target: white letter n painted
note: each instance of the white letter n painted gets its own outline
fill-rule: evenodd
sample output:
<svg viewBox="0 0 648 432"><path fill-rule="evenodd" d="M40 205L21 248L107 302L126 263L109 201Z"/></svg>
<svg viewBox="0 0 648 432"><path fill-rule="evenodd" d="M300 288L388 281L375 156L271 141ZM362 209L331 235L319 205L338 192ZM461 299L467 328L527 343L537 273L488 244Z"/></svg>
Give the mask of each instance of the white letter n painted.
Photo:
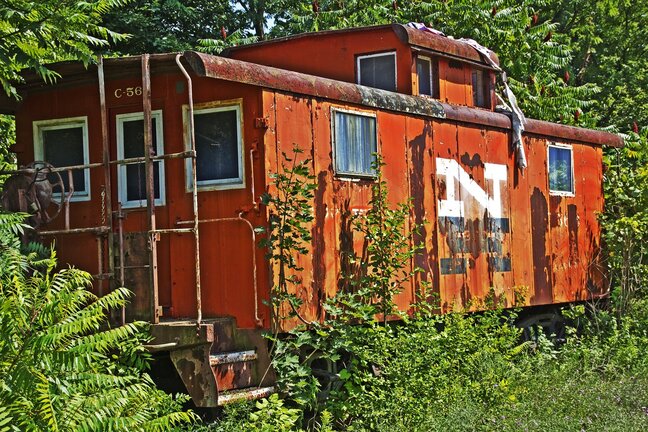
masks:
<svg viewBox="0 0 648 432"><path fill-rule="evenodd" d="M500 182L506 183L507 179L507 166L502 164L484 163L484 179L493 181L493 198L489 197L487 192L482 189L459 164L455 159L436 158L436 163L437 175L446 176L446 199L440 199L438 203L438 217L464 217L464 201L456 199L455 178L466 192L479 202L482 207L486 208L491 218L502 218L502 208L501 187Z"/></svg>

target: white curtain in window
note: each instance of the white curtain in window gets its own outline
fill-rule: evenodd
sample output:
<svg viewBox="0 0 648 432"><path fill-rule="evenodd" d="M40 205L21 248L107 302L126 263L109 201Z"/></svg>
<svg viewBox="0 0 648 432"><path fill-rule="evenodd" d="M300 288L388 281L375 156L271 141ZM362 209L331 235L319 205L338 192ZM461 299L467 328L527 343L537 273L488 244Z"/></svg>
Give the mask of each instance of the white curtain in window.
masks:
<svg viewBox="0 0 648 432"><path fill-rule="evenodd" d="M372 163L374 159L373 153L376 153L376 133L375 118L338 111L335 115L336 172L340 173L369 175L373 175L374 171L372 167Z"/></svg>

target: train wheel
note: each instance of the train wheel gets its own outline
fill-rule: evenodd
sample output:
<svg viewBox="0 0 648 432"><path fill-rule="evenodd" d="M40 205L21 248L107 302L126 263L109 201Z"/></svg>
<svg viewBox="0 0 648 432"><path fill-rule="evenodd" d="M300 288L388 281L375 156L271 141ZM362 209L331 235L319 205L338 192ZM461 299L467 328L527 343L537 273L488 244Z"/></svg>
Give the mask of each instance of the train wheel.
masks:
<svg viewBox="0 0 648 432"><path fill-rule="evenodd" d="M515 325L522 330L522 340L537 343L541 334L558 344L564 343L566 339L566 322L559 310L552 310L527 316L519 320Z"/></svg>

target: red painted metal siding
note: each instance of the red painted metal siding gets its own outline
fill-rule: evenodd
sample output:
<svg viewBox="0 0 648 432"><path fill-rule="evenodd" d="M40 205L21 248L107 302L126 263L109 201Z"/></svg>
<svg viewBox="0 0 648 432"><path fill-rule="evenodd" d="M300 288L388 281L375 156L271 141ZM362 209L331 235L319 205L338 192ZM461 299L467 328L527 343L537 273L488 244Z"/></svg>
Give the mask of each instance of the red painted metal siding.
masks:
<svg viewBox="0 0 648 432"><path fill-rule="evenodd" d="M401 93L412 94L411 68L412 60L411 48L407 45L403 44L390 27L381 27L359 32L326 33L311 37L298 38L266 44L252 45L243 49L236 49L230 52L229 56L236 59L285 69L347 82L357 82L356 57L362 55L396 51L397 61L397 91Z"/></svg>
<svg viewBox="0 0 648 432"><path fill-rule="evenodd" d="M236 317L240 327L254 328L254 305L251 232L246 223L235 221L200 224L204 316L231 315ZM243 85L221 84L209 79L198 79L194 84L195 104L210 102L239 100L242 105L245 176L245 189L199 192L200 219L235 218L242 211L251 208L251 169L255 171L257 198L263 190L263 160L262 129L256 129L254 119L261 116L258 88ZM34 94L26 97L17 116L18 154L21 164L33 160L32 120L40 120L88 115L90 162L101 162L101 135L98 91L94 84ZM158 243L159 293L161 306L165 307L165 317L194 317L196 313L195 296L194 245L192 236L185 234L162 234ZM186 81L179 73L152 76L152 110L163 110L164 153L182 152L186 148L182 109L187 103ZM191 195L186 188L184 159L165 160L166 205L156 207L157 228L174 228L179 221L192 220ZM57 249L61 264L71 263L92 273L98 272L96 239L93 234L58 236ZM110 157L117 160L115 115L142 111L142 97L115 98L115 89L141 86L141 78L137 76L127 79L113 80L107 76L107 106L109 117ZM101 218L101 191L103 180L101 169L91 169L91 201L71 203L71 227L99 226ZM261 302L267 298L267 269L263 251L257 248L255 255L260 289L259 306L267 327L270 314ZM147 231L146 207L125 210L124 229L126 233ZM264 225L263 214L252 210L244 213L254 226ZM117 208L117 168L112 166L113 210ZM250 167L250 151L255 146L260 150L254 157L254 167ZM61 216L47 229L63 229ZM107 251L104 251L104 272L107 265Z"/></svg>
<svg viewBox="0 0 648 432"><path fill-rule="evenodd" d="M494 306L537 305L581 300L590 297L583 292L587 283L601 293L600 272L593 265L597 254L599 229L593 212L601 210L600 187L600 148L574 143L577 196L558 199L548 193L547 138L525 138L525 148L529 157L529 169L522 174L515 164L515 156L510 149L510 134L504 131L440 120L431 120L378 111L376 113L380 152L387 164L384 171L392 204L412 198L411 224L424 225L417 238L425 248L413 263L424 270L395 300L403 310L419 297L435 301L438 296L443 311L467 308L477 310ZM305 157L314 157L313 169L319 188L314 202L313 249L300 263L304 268L303 316L308 319L322 318L319 303L323 297L333 295L340 272L349 270L344 258L344 251L361 251L362 241L350 228L350 214L368 208L371 182L341 180L333 174L330 136L332 103L276 92L267 92L264 98L277 125L278 134L266 134L267 175L278 169L277 154L291 151L293 144L306 143ZM462 218L439 214L439 200L461 201L463 208ZM451 166L452 172L440 174L439 160ZM431 283L424 293L419 282L423 280ZM598 184L598 189L582 186L586 182ZM289 126L302 124L301 132ZM284 330L297 321L284 323ZM280 118L283 112L291 113L285 119ZM485 204L487 197L498 202ZM347 109L360 109L352 106L342 106Z"/></svg>
<svg viewBox="0 0 648 432"><path fill-rule="evenodd" d="M266 208L252 209L252 171L255 177L256 200L280 165L282 151L290 154L295 145L305 150L318 186L313 203L312 243L308 254L297 258L304 269L299 294L305 303L300 312L307 321L323 318L322 301L344 286L339 276L351 267L344 252L362 252L363 240L351 227L351 214L366 210L371 197L372 180L351 181L334 176L331 142L331 107L374 113L376 117L379 150L386 163L384 174L392 204L412 198L411 225L423 225L416 239L425 245L412 264L423 269L395 300L404 311L419 297L439 302L443 311L464 308L481 309L493 303L538 305L580 300L605 293L599 263L600 229L595 214L602 209L601 147L562 139L574 148L575 197L554 197L548 193L547 154L548 137L534 134L524 138L529 167L523 174L516 168L506 119L499 114L444 105L448 119L435 119L376 108L217 79L194 77L195 105L217 102L242 104L245 188L199 192L199 219L236 218L242 210L253 226L265 225ZM275 269L269 269L261 249L252 250L250 227L240 221L203 222L200 227L204 316L232 315L240 327L254 328L253 263L258 271L258 308L265 327L269 326L270 311L262 302L267 300ZM33 160L32 121L87 115L90 138L90 163L102 160L98 93L94 83L26 94L17 116L18 152L20 164ZM159 243L160 299L167 317L195 317L194 242L189 234L163 234ZM186 148L182 106L187 104L185 81L179 73L153 74L153 109L163 110L165 153L181 152ZM184 160L165 160L166 205L155 208L159 228L173 228L192 218L191 195L186 189ZM96 239L90 235L57 238L61 263L70 263L98 273ZM107 79L111 159L116 159L115 114L141 111L141 98L124 99L114 97L116 89L141 85L137 73L129 78ZM92 201L71 204L71 227L98 225L101 221L101 170L91 170ZM129 211L123 225L128 233L147 231L145 209ZM600 138L572 128L566 131L537 121L533 126L552 134ZM117 196L116 167L112 169L112 195ZM267 127L256 127L256 118L266 118ZM282 323L285 330L299 323L295 320ZM62 228L60 218L50 228ZM421 280L430 284L423 292Z"/></svg>

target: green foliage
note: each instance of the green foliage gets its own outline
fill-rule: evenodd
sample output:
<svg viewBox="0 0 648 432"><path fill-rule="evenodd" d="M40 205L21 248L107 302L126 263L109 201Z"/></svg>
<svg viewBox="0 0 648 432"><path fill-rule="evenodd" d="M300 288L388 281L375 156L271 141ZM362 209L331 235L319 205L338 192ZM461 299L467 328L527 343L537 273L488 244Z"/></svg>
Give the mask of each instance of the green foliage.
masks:
<svg viewBox="0 0 648 432"><path fill-rule="evenodd" d="M601 93L594 101L591 111L595 113L600 125L615 125L621 130L631 130L635 121L640 127L648 125L648 95L642 90L648 86L648 58L645 51L645 41L648 36L648 4L644 2L631 2L620 0L552 0L545 5L546 15L551 16L559 23L558 31L568 37L574 53L570 67L576 81L593 83L601 88Z"/></svg>
<svg viewBox="0 0 648 432"><path fill-rule="evenodd" d="M110 30L100 24L101 16L125 4L129 0L6 0L0 3L0 83L7 95L17 96L14 84L21 81L18 72L25 68L31 68L47 82L52 82L58 77L57 73L47 68L44 64L71 59L78 59L87 64L94 60L93 50L108 46L110 41L123 40L124 36Z"/></svg>
<svg viewBox="0 0 648 432"><path fill-rule="evenodd" d="M147 337L145 323L138 322L112 328L108 326L108 312L124 305L129 295L127 289L119 288L100 299L90 292L91 277L88 273L72 268L56 271L56 257L54 251L34 244L23 247L18 235L29 228L22 224L23 216L16 214L0 214L0 413L0 431L65 431L80 430L165 431L193 420L193 415L181 411L180 405L186 398L174 399L155 388L150 378L144 372L148 358L142 346Z"/></svg>
<svg viewBox="0 0 648 432"><path fill-rule="evenodd" d="M373 321L379 313L385 324L391 315L403 316L394 301L394 297L402 291L404 283L410 280L416 270L410 270L411 261L421 246L413 243L412 235L407 233L407 225L411 212L411 203L397 203L394 208L390 208L387 186L382 174L384 163L378 155L372 169L378 174L372 186L372 195L367 212L354 215L352 222L353 230L360 235L364 243L361 256L354 251L347 251L348 257L341 257L348 260L351 271L347 274L343 274L344 287L335 298L328 302L327 311L331 317L341 321L364 322Z"/></svg>
<svg viewBox="0 0 648 432"><path fill-rule="evenodd" d="M111 51L122 54L137 54L182 51L197 48L201 39L221 39L221 26L226 31L235 31L241 24L239 19L240 13L235 12L231 2L221 1L189 0L133 0L123 7L105 15L103 25L115 31L131 34L130 38L112 45Z"/></svg>
<svg viewBox="0 0 648 432"><path fill-rule="evenodd" d="M310 169L311 159L301 157L303 151L294 146L292 156L282 153L281 170L271 175L273 182L272 187L275 193L267 193L262 196L262 203L270 209L267 235L260 245L268 250L266 256L276 273L274 285L271 289L271 299L275 319L282 319L281 309L283 305L288 305L290 309L287 317L297 317L306 323L298 311L302 303L300 295L301 279L298 274L304 269L298 264L297 256L309 254L307 246L312 238L309 226L313 219L312 202L316 185Z"/></svg>
<svg viewBox="0 0 648 432"><path fill-rule="evenodd" d="M321 422L309 423L308 418L325 419L327 430L366 431L517 431L521 430L540 431L591 430L642 431L648 427L648 359L644 356L648 346L648 301L634 302L630 313L620 318L602 311L589 318L581 306L569 311L570 318L581 322L580 331L572 330L566 343L559 348L542 335L536 345L520 342L520 332L511 324L516 316L499 311L468 315L422 316L397 325L317 327L298 336L310 344L319 344L323 356L335 345L338 349L345 348L347 353L336 360L339 381L327 399L300 411L303 423L296 421L292 395L279 407L277 399L254 407L250 404L228 409L218 431L261 430L266 426L278 428L279 418L292 421L294 430L317 430ZM281 413L267 416L274 409Z"/></svg>
<svg viewBox="0 0 648 432"><path fill-rule="evenodd" d="M605 164L608 168L605 174L604 188L605 204L605 212L599 217L604 231L603 236L607 253L607 264L615 305L619 313L626 313L631 300L638 295L646 297L648 282L648 255L645 248L648 243L648 127L639 134L631 133L626 136L625 147L616 149L608 149L605 158Z"/></svg>
<svg viewBox="0 0 648 432"><path fill-rule="evenodd" d="M0 169L8 169L15 168L15 155L10 150L10 146L15 143L15 123L13 117L5 115L0 115Z"/></svg>
<svg viewBox="0 0 648 432"><path fill-rule="evenodd" d="M230 47L252 43L257 41L258 37L253 37L245 36L244 32L240 30L237 30L229 35L227 35L225 39L200 39L198 49L205 52L213 54L218 54L225 49Z"/></svg>
<svg viewBox="0 0 648 432"><path fill-rule="evenodd" d="M345 1L328 0L319 2L315 9L310 1L295 1L284 18L278 17L272 35L283 35L303 32L391 23L424 22L450 36L470 38L495 51L523 110L528 117L568 123L592 124L586 116L580 117L581 113L591 107L598 89L596 85L569 80L564 72L569 71L572 58L572 43L568 37L558 31L558 23L553 21L553 16L545 12L550 2L546 0L540 1L487 0L409 1L396 2L385 0L374 2L363 0Z"/></svg>

